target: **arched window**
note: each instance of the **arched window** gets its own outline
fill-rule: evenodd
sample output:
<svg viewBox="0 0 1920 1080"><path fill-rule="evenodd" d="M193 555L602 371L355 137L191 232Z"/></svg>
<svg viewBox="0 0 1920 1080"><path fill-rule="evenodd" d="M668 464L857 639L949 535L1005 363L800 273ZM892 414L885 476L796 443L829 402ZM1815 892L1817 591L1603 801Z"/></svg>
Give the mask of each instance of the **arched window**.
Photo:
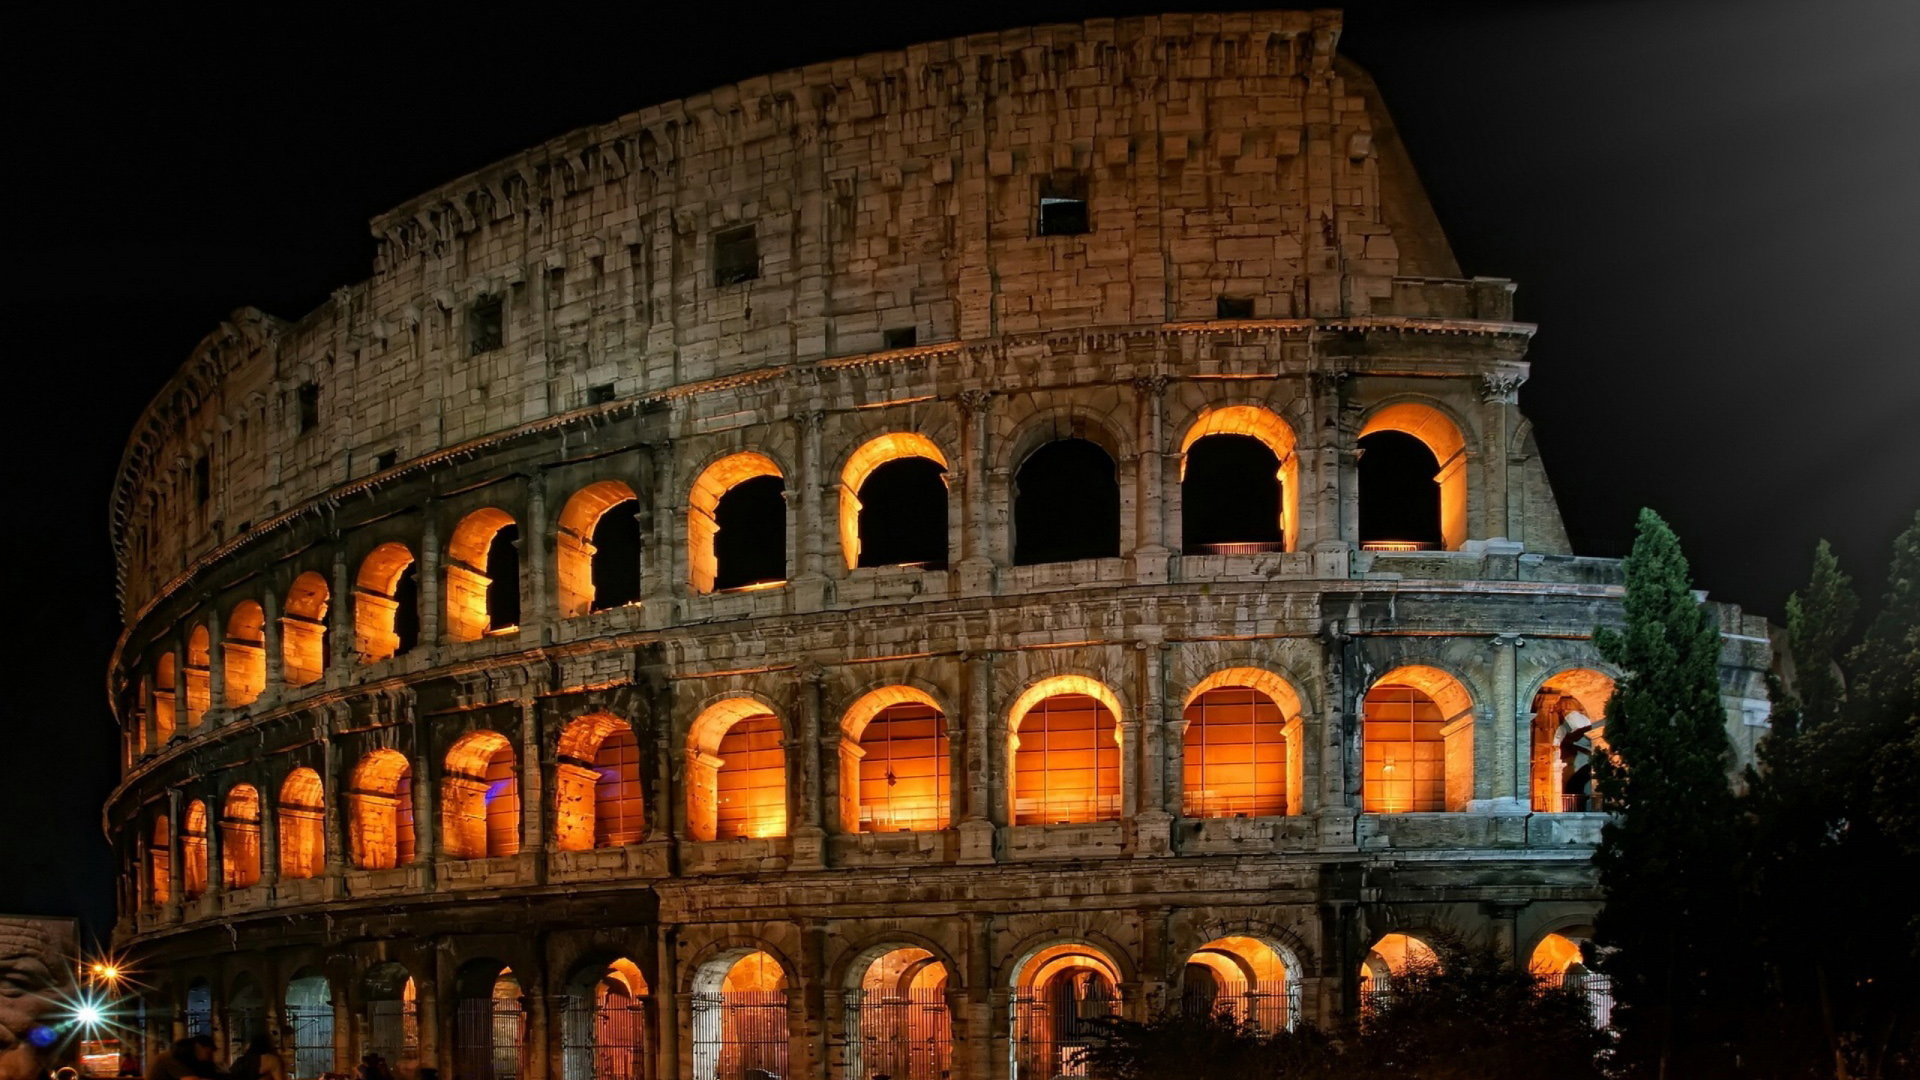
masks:
<svg viewBox="0 0 1920 1080"><path fill-rule="evenodd" d="M152 679L149 675L140 675L136 685L136 700L133 705L130 721L131 730L129 734L130 755L128 765L154 751L158 746L149 746L147 725L154 699Z"/></svg>
<svg viewBox="0 0 1920 1080"><path fill-rule="evenodd" d="M285 1001L286 1022L291 1050L288 1073L293 1080L315 1080L335 1071L334 1021L333 998L330 984L324 975L310 968L300 970L288 983Z"/></svg>
<svg viewBox="0 0 1920 1080"><path fill-rule="evenodd" d="M1013 504L1015 565L1026 565L1118 556L1120 552L1120 495L1114 459L1096 443L1080 438L1063 438L1040 446L1021 463L1016 474Z"/></svg>
<svg viewBox="0 0 1920 1080"><path fill-rule="evenodd" d="M1379 409L1363 425L1358 442L1359 530L1363 549L1386 551L1433 549L1458 550L1467 538L1467 466L1465 441L1456 425L1443 413L1429 405L1402 403Z"/></svg>
<svg viewBox="0 0 1920 1080"><path fill-rule="evenodd" d="M182 831L183 891L187 900L196 899L205 893L208 883L208 862L207 839L208 816L205 802L196 799L187 803Z"/></svg>
<svg viewBox="0 0 1920 1080"><path fill-rule="evenodd" d="M1105 1031L1104 1020L1118 1013L1120 975L1114 962L1098 949L1082 944L1063 944L1043 949L1019 966L1015 979L1015 991L1012 1001L1012 1052L1017 1077L1086 1076L1085 1053Z"/></svg>
<svg viewBox="0 0 1920 1080"><path fill-rule="evenodd" d="M1531 789L1534 812L1592 812L1600 809L1594 794L1593 755L1606 749L1603 715L1615 688L1612 678L1591 669L1577 669L1559 673L1543 685L1533 700Z"/></svg>
<svg viewBox="0 0 1920 1080"><path fill-rule="evenodd" d="M471 961L456 980L457 1000L454 1053L457 1075L468 1080L516 1080L523 1072L528 1013L524 990L514 973L492 961ZM484 974L489 967L495 974Z"/></svg>
<svg viewBox="0 0 1920 1080"><path fill-rule="evenodd" d="M211 703L210 677L211 661L209 629L203 624L197 624L189 636L184 676L185 686L185 720L188 731L197 729Z"/></svg>
<svg viewBox="0 0 1920 1080"><path fill-rule="evenodd" d="M236 605L229 618L223 650L225 703L232 708L255 702L264 690L266 673L264 628L265 618L261 605L250 599Z"/></svg>
<svg viewBox="0 0 1920 1080"><path fill-rule="evenodd" d="M1363 1009L1369 1008L1390 992L1390 980L1396 977L1438 974L1442 968L1437 952L1428 943L1417 937L1403 933L1390 933L1381 938L1369 951L1363 960L1359 973L1360 996Z"/></svg>
<svg viewBox="0 0 1920 1080"><path fill-rule="evenodd" d="M950 814L949 736L945 717L930 695L910 686L894 686L872 691L855 703L842 721L840 788L842 831L885 832L936 830L948 827Z"/></svg>
<svg viewBox="0 0 1920 1080"><path fill-rule="evenodd" d="M1183 439L1181 464L1183 549L1186 554L1241 554L1293 550L1297 539L1298 507L1298 462L1293 431L1276 413L1258 406L1238 405L1206 410Z"/></svg>
<svg viewBox="0 0 1920 1080"><path fill-rule="evenodd" d="M1110 689L1083 676L1057 676L1030 687L1011 709L1013 776L1011 781L1014 825L1067 824L1119 819L1121 808L1120 754L1118 722L1119 702Z"/></svg>
<svg viewBox="0 0 1920 1080"><path fill-rule="evenodd" d="M419 1061L419 1020L416 984L405 967L395 962L390 961L372 966L364 976L367 1022L364 1048L367 1053L376 1054L392 1065Z"/></svg>
<svg viewBox="0 0 1920 1080"><path fill-rule="evenodd" d="M1464 687L1450 675L1430 667L1409 666L1385 674L1368 692L1363 703L1363 805L1367 813L1463 811L1473 796L1473 702Z"/></svg>
<svg viewBox="0 0 1920 1080"><path fill-rule="evenodd" d="M519 532L511 517L502 511L491 507L472 512L455 528L447 547L446 589L447 631L449 639L459 642L474 641L491 634L517 631L520 615Z"/></svg>
<svg viewBox="0 0 1920 1080"><path fill-rule="evenodd" d="M562 617L573 617L640 601L640 538L637 496L625 482L599 481L575 493L562 510L556 542L557 570L556 588Z"/></svg>
<svg viewBox="0 0 1920 1080"><path fill-rule="evenodd" d="M561 1020L562 1080L645 1080L652 1075L647 1015L649 998L647 982L636 964L624 957L608 963L584 964L569 981Z"/></svg>
<svg viewBox="0 0 1920 1080"><path fill-rule="evenodd" d="M154 720L154 751L161 751L175 734L176 686L176 660L174 652L166 652L159 657L154 666L154 691L153 698Z"/></svg>
<svg viewBox="0 0 1920 1080"><path fill-rule="evenodd" d="M227 1035L230 1045L244 1046L254 1037L266 1035L268 1031L265 996L258 982L249 974L243 972L235 979L227 1001Z"/></svg>
<svg viewBox="0 0 1920 1080"><path fill-rule="evenodd" d="M1188 959L1182 979L1181 1011L1195 1017L1223 1012L1268 1034L1292 1029L1300 1020L1300 985L1289 977L1288 959L1270 942L1246 935L1231 935L1205 943Z"/></svg>
<svg viewBox="0 0 1920 1080"><path fill-rule="evenodd" d="M324 792L319 774L313 768L299 767L290 771L280 789L278 808L278 852L280 877L290 880L306 879L320 876L325 864L324 820L325 816Z"/></svg>
<svg viewBox="0 0 1920 1080"><path fill-rule="evenodd" d="M167 814L163 811L154 815L148 852L149 866L149 898L154 907L164 907L171 900L171 834Z"/></svg>
<svg viewBox="0 0 1920 1080"><path fill-rule="evenodd" d="M415 838L410 763L404 754L394 749L378 749L363 757L352 772L348 787L350 853L356 868L371 870L389 869L410 864L414 858Z"/></svg>
<svg viewBox="0 0 1920 1080"><path fill-rule="evenodd" d="M1284 680L1258 669L1233 669L1208 678L1192 694L1184 711L1182 812L1189 817L1263 817L1296 812L1301 788L1298 763L1289 752L1299 729L1299 700Z"/></svg>
<svg viewBox="0 0 1920 1080"><path fill-rule="evenodd" d="M946 967L925 948L901 947L887 950L861 969L854 965L860 982L847 996L848 1076L865 1080L878 1077L937 1078L951 1075L951 1023L947 998L949 979Z"/></svg>
<svg viewBox="0 0 1920 1080"><path fill-rule="evenodd" d="M555 781L555 844L561 850L579 851L599 847L616 847L640 842L644 835L644 799L641 783L639 745L630 724L616 717L602 713L577 718L560 734Z"/></svg>
<svg viewBox="0 0 1920 1080"><path fill-rule="evenodd" d="M410 651L417 642L419 633L417 569L412 553L402 544L389 542L374 549L362 563L357 575L354 608L356 647L361 663L373 663Z"/></svg>
<svg viewBox="0 0 1920 1080"><path fill-rule="evenodd" d="M786 577L786 517L783 475L773 460L759 453L745 452L728 456L707 467L695 482L690 495L688 534L690 578L697 592L783 583Z"/></svg>
<svg viewBox="0 0 1920 1080"><path fill-rule="evenodd" d="M1612 1003L1611 983L1609 976L1589 969L1580 942L1586 940L1585 933L1570 929L1565 933L1549 933L1540 941L1531 954L1528 967L1531 973L1544 985L1558 987L1577 993L1585 999L1595 1028L1605 1029L1610 1026ZM1579 941L1567 934L1580 934Z"/></svg>
<svg viewBox="0 0 1920 1080"><path fill-rule="evenodd" d="M260 850L260 800L257 790L249 784L238 784L230 790L223 804L220 825L221 835L222 879L228 888L237 889L251 887L259 882L261 875Z"/></svg>
<svg viewBox="0 0 1920 1080"><path fill-rule="evenodd" d="M211 984L205 978L196 978L189 983L186 996L184 1024L185 1034L190 1037L211 1034L213 1017L213 996Z"/></svg>
<svg viewBox="0 0 1920 1080"><path fill-rule="evenodd" d="M689 734L688 787L688 827L694 840L784 836L787 828L785 760L781 722L765 706L751 699L736 697L711 706L695 721Z"/></svg>
<svg viewBox="0 0 1920 1080"><path fill-rule="evenodd" d="M331 593L326 580L320 573L309 571L298 576L289 589L281 622L283 679L290 686L307 686L322 678L326 667L328 634L326 621Z"/></svg>
<svg viewBox="0 0 1920 1080"><path fill-rule="evenodd" d="M442 808L445 852L449 858L460 859L506 856L518 854L520 806L515 753L506 737L494 731L476 731L459 739L447 753L442 789Z"/></svg>
<svg viewBox="0 0 1920 1080"><path fill-rule="evenodd" d="M842 473L839 495L842 550L849 568L901 565L944 570L948 561L948 489L946 483L947 460L933 441L916 433L890 433L870 440L853 453Z"/></svg>
<svg viewBox="0 0 1920 1080"><path fill-rule="evenodd" d="M765 952L730 952L707 962L695 974L692 1007L693 1077L697 1080L739 1080L760 1075L788 1076L789 1030L786 974L777 961Z"/></svg>

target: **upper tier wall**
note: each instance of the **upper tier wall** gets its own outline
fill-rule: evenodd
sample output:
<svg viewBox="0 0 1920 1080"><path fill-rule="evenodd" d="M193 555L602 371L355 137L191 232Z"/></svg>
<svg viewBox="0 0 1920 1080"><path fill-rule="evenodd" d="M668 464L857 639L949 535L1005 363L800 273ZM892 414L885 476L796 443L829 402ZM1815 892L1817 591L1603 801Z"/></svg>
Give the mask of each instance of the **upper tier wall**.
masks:
<svg viewBox="0 0 1920 1080"><path fill-rule="evenodd" d="M207 339L149 409L128 448L113 505L124 608L133 610L194 559L257 522L393 463L605 398L633 396L753 369L880 349L887 331L912 329L919 343L1215 317L1219 296L1249 299L1256 319L1381 314L1509 318L1504 285L1447 281L1459 272L1369 79L1335 55L1336 13L1274 13L1111 20L977 36L765 76L576 132L450 184L375 220L376 274L293 325L246 310ZM1041 183L1084 184L1091 232L1038 236ZM755 230L757 279L716 285L714 235L748 224ZM499 341L474 320L482 297L502 302Z"/></svg>

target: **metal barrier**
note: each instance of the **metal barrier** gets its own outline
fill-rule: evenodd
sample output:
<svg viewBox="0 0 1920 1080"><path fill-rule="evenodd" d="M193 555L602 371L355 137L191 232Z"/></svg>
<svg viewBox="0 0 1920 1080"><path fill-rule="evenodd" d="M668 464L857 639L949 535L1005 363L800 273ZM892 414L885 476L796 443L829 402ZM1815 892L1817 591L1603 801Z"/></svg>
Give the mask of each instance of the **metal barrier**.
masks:
<svg viewBox="0 0 1920 1080"><path fill-rule="evenodd" d="M630 1004L595 1004L588 998L571 995L560 1001L563 1080L651 1080L653 1072L650 1048L647 998L632 999Z"/></svg>
<svg viewBox="0 0 1920 1080"><path fill-rule="evenodd" d="M778 1079L787 1075L789 1040L787 993L783 990L746 992L705 992L692 995L694 1080L759 1080L756 1071Z"/></svg>
<svg viewBox="0 0 1920 1080"><path fill-rule="evenodd" d="M368 1018L367 1036L364 1052L378 1054L390 1063L418 1060L419 1054L417 1012L409 1002L397 998L371 1001L367 1004Z"/></svg>
<svg viewBox="0 0 1920 1080"><path fill-rule="evenodd" d="M465 999L458 1004L456 1016L455 1047L456 1075L462 1080L517 1080L521 1071L521 1060L524 1041L524 1013L517 999Z"/></svg>
<svg viewBox="0 0 1920 1080"><path fill-rule="evenodd" d="M870 995L856 988L845 992L845 1027L849 1034L849 1076L856 1080L873 1080L882 1076L894 1080L943 1080L951 1076L952 1037L950 1016L944 990L915 990L906 995Z"/></svg>
<svg viewBox="0 0 1920 1080"><path fill-rule="evenodd" d="M286 1018L292 1045L290 1076L298 1080L313 1080L333 1071L335 1063L334 1030L334 1014L331 1005L288 1006Z"/></svg>
<svg viewBox="0 0 1920 1080"><path fill-rule="evenodd" d="M1020 996L1013 999L1013 1031L1012 1052L1013 1080L1052 1080L1059 1077L1079 1077L1089 1075L1085 1055L1099 1029L1101 1020L1118 1014L1118 999L1089 997L1078 999L1070 1011L1063 1011L1045 997Z"/></svg>

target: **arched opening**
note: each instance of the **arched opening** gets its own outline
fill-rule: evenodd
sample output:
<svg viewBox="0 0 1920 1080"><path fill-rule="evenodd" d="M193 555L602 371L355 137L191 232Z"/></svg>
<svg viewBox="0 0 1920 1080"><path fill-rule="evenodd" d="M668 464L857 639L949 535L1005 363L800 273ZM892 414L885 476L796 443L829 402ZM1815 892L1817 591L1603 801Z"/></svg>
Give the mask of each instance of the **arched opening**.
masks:
<svg viewBox="0 0 1920 1080"><path fill-rule="evenodd" d="M703 841L786 835L787 821L785 756L781 723L763 704L749 698L734 698L709 706L694 723L689 735L688 778L688 826L693 839Z"/></svg>
<svg viewBox="0 0 1920 1080"><path fill-rule="evenodd" d="M230 1046L243 1049L254 1037L268 1035L266 997L257 980L250 974L242 973L235 978L227 1000L227 1033Z"/></svg>
<svg viewBox="0 0 1920 1080"><path fill-rule="evenodd" d="M165 652L159 657L154 666L154 686L153 701L154 723L154 749L157 753L168 744L175 734L176 684L176 658L174 652Z"/></svg>
<svg viewBox="0 0 1920 1080"><path fill-rule="evenodd" d="M1185 816L1198 818L1278 816L1298 812L1302 788L1299 755L1291 751L1301 731L1301 710L1297 695L1283 679L1259 669L1243 668L1219 672L1203 681L1190 695L1183 716L1182 808Z"/></svg>
<svg viewBox="0 0 1920 1080"><path fill-rule="evenodd" d="M945 569L948 561L948 513L947 462L937 445L923 435L898 431L865 442L851 457L841 475L839 522L843 554L849 568L903 565L929 569Z"/></svg>
<svg viewBox="0 0 1920 1080"><path fill-rule="evenodd" d="M186 900L196 899L205 893L208 885L208 861L207 838L208 816L205 802L195 799L187 804L182 828L183 890Z"/></svg>
<svg viewBox="0 0 1920 1080"><path fill-rule="evenodd" d="M1379 551L1458 550L1467 538L1467 465L1465 440L1456 425L1443 413L1430 405L1403 403L1385 407L1369 416L1358 438L1359 538L1363 549Z"/></svg>
<svg viewBox="0 0 1920 1080"><path fill-rule="evenodd" d="M1259 406L1239 405L1206 410L1183 438L1181 466L1183 551L1187 554L1241 554L1293 550L1297 540L1298 502L1298 461L1293 430L1275 413Z"/></svg>
<svg viewBox="0 0 1920 1080"><path fill-rule="evenodd" d="M168 818L164 810L154 814L148 851L149 871L149 898L153 907L160 908L169 903L171 898L171 832Z"/></svg>
<svg viewBox="0 0 1920 1080"><path fill-rule="evenodd" d="M951 1074L951 1021L947 999L949 974L945 966L926 949L915 947L888 948L856 973L860 982L846 992L845 1027L848 1033L848 1076L853 1080L943 1080Z"/></svg>
<svg viewBox="0 0 1920 1080"><path fill-rule="evenodd" d="M789 1051L787 976L777 960L763 951L746 952L734 951L708 961L695 974L691 1004L693 1067L694 1080L761 1080L765 1076L786 1077Z"/></svg>
<svg viewBox="0 0 1920 1080"><path fill-rule="evenodd" d="M456 979L457 996L454 1055L457 1075L462 1080L516 1080L522 1074L528 1010L522 985L512 971L495 961L475 960L464 967Z"/></svg>
<svg viewBox="0 0 1920 1080"><path fill-rule="evenodd" d="M231 788L223 802L220 822L222 879L228 889L248 888L258 883L261 876L260 845L260 800L257 790L250 784L239 784Z"/></svg>
<svg viewBox="0 0 1920 1080"><path fill-rule="evenodd" d="M733 454L706 467L691 489L688 528L690 580L696 592L706 593L718 590L784 583L786 576L786 513L783 475L772 459L753 451Z"/></svg>
<svg viewBox="0 0 1920 1080"><path fill-rule="evenodd" d="M1115 461L1100 445L1083 438L1064 438L1042 445L1027 456L1017 469L1013 502L1014 564L1027 565L1119 556L1120 552L1120 496Z"/></svg>
<svg viewBox="0 0 1920 1080"><path fill-rule="evenodd" d="M212 1034L213 1022L213 997L211 984L205 978L195 978L188 986L185 1002L184 1024L185 1034L189 1037Z"/></svg>
<svg viewBox="0 0 1920 1080"><path fill-rule="evenodd" d="M488 507L471 513L457 525L447 545L446 590L447 632L449 639L458 642L475 641L489 635L516 632L520 618L519 532L512 518L499 509Z"/></svg>
<svg viewBox="0 0 1920 1080"><path fill-rule="evenodd" d="M261 605L251 600L244 600L235 606L229 617L223 649L225 703L231 707L245 706L257 700L264 690L266 674L264 626L265 616Z"/></svg>
<svg viewBox="0 0 1920 1080"><path fill-rule="evenodd" d="M402 544L391 542L376 547L361 564L355 581L354 613L356 649L361 663L374 663L408 652L417 644L419 633L419 612L417 566L411 552Z"/></svg>
<svg viewBox="0 0 1920 1080"><path fill-rule="evenodd" d="M475 731L459 739L447 752L441 789L444 851L449 858L460 859L508 856L519 853L520 802L515 753L506 737L493 731Z"/></svg>
<svg viewBox="0 0 1920 1080"><path fill-rule="evenodd" d="M296 1080L315 1080L335 1071L334 1016L332 989L327 977L311 968L304 968L288 982L285 1001L286 1022L291 1052L287 1063L290 1077Z"/></svg>
<svg viewBox="0 0 1920 1080"><path fill-rule="evenodd" d="M1589 969L1582 945L1588 939L1584 933L1570 930L1567 934L1550 932L1536 945L1529 958L1528 970L1544 985L1558 987L1577 993L1585 999L1595 1026L1599 1028L1610 1027L1612 1000L1610 978L1606 975Z"/></svg>
<svg viewBox="0 0 1920 1080"><path fill-rule="evenodd" d="M1015 703L1010 713L1012 780L1010 785L1014 825L1036 825L1082 823L1119 819L1121 808L1119 701L1109 688L1085 676L1056 676L1031 686Z"/></svg>
<svg viewBox="0 0 1920 1080"><path fill-rule="evenodd" d="M1074 943L1043 948L1021 966L1016 977L1012 1008L1012 1076L1017 1080L1087 1075L1086 1051L1101 1032L1101 1021L1118 1014L1120 974L1112 960L1093 946Z"/></svg>
<svg viewBox="0 0 1920 1080"><path fill-rule="evenodd" d="M209 629L203 624L196 624L189 636L184 674L185 688L185 719L187 730L192 731L199 727L211 703L210 681L211 659Z"/></svg>
<svg viewBox="0 0 1920 1080"><path fill-rule="evenodd" d="M555 845L561 850L576 851L638 843L643 838L645 821L639 746L630 724L609 714L599 713L577 718L566 727L558 741L555 781Z"/></svg>
<svg viewBox="0 0 1920 1080"><path fill-rule="evenodd" d="M349 838L353 863L359 869L382 870L411 864L415 850L415 828L411 787L412 767L404 754L394 749L378 749L363 757L352 772L348 786Z"/></svg>
<svg viewBox="0 0 1920 1080"><path fill-rule="evenodd" d="M589 964L578 971L568 985L561 1018L562 1080L649 1080L653 1075L649 1029L650 995L645 977L633 961L623 958L602 964Z"/></svg>
<svg viewBox="0 0 1920 1080"><path fill-rule="evenodd" d="M419 1022L416 983L402 964L389 961L371 967L364 977L367 1006L367 1023L364 1052L376 1055L390 1063L419 1062Z"/></svg>
<svg viewBox="0 0 1920 1080"><path fill-rule="evenodd" d="M1185 1014L1199 1016L1223 1012L1268 1034L1291 1029L1299 1022L1301 997L1299 984L1290 975L1289 958L1273 943L1248 935L1230 935L1205 943L1188 958L1183 975L1181 1004Z"/></svg>
<svg viewBox="0 0 1920 1080"><path fill-rule="evenodd" d="M841 821L843 832L886 832L938 830L948 827L950 814L949 738L945 716L930 695L910 686L890 686L866 693L843 717L840 765Z"/></svg>
<svg viewBox="0 0 1920 1080"><path fill-rule="evenodd" d="M1389 980L1394 977L1438 974L1441 969L1439 957L1433 947L1420 938L1403 933L1391 933L1382 937L1367 953L1359 970L1359 989L1363 1010L1384 999L1389 991Z"/></svg>
<svg viewBox="0 0 1920 1080"><path fill-rule="evenodd" d="M1535 812L1590 812L1600 810L1594 788L1593 757L1606 748L1603 718L1615 687L1611 677L1590 669L1577 669L1559 673L1544 683L1532 702L1531 747L1531 777L1532 807Z"/></svg>
<svg viewBox="0 0 1920 1080"><path fill-rule="evenodd" d="M1456 678L1435 668L1415 665L1396 669L1381 677L1368 692L1363 701L1363 807L1367 813L1392 813L1464 811L1473 797L1473 704L1469 694Z"/></svg>
<svg viewBox="0 0 1920 1080"><path fill-rule="evenodd" d="M290 587L285 603L285 614L281 617L282 657L282 677L289 686L305 686L316 682L324 676L328 643L327 616L331 592L326 580L320 573L309 571L298 576Z"/></svg>
<svg viewBox="0 0 1920 1080"><path fill-rule="evenodd" d="M323 787L319 774L311 767L294 768L287 776L280 790L277 810L279 874L284 879L295 880L317 877L323 872L325 863L325 807Z"/></svg>
<svg viewBox="0 0 1920 1080"><path fill-rule="evenodd" d="M611 480L594 483L573 494L561 512L556 540L557 571L556 586L562 617L572 617L635 603L640 600L640 533L637 497L633 489L623 482Z"/></svg>

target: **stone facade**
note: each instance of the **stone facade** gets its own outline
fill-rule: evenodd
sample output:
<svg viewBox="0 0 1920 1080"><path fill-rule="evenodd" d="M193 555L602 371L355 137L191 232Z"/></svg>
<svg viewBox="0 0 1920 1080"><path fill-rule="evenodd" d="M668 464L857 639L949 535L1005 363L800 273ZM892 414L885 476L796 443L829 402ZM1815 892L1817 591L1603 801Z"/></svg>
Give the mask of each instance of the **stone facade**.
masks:
<svg viewBox="0 0 1920 1080"><path fill-rule="evenodd" d="M294 985L323 974L330 992L329 1068L377 1044L380 965L397 961L416 988L414 1054L471 1080L468 972L511 968L522 991L520 1076L584 1080L567 1003L582 974L628 957L647 989L643 1076L730 1076L702 1031L701 1004L737 956L764 951L783 972L789 1076L870 1076L849 1002L882 945L925 950L943 967L953 1075L1006 1076L1020 1057L1032 962L1065 944L1102 956L1121 1010L1137 1015L1178 997L1197 948L1235 934L1272 945L1308 1019L1355 1009L1369 947L1390 931L1487 933L1516 951L1590 925L1598 900L1588 859L1601 817L1543 802L1543 689L1567 690L1597 716L1608 674L1588 639L1619 616L1619 564L1572 555L1516 393L1532 327L1512 321L1509 282L1462 278L1369 78L1336 54L1338 16L1323 12L1127 19L978 36L767 76L573 133L438 189L374 220L376 273L294 324L244 310L207 339L142 417L112 503L126 628L109 673L127 761L105 821L125 867L120 940L143 959L155 1040L200 1023L234 1037L243 985L273 1028L295 1028ZM1286 815L1191 817L1182 792L1192 701L1222 677L1263 691L1286 714ZM1062 824L1017 824L1014 761L1034 688L1056 686L1107 703L1117 744L1117 810ZM1107 452L1119 487L1118 556L1016 565L1016 476L1035 449L1070 436ZM853 714L864 701L925 703L943 718L949 803L944 828L863 832ZM1191 553L1180 540L1187 449L1209 434L1254 435L1282 463L1285 542ZM1388 680L1447 702L1443 812L1371 812L1362 698ZM1359 542L1358 440L1383 429L1412 435L1435 452L1444 551L1365 550ZM857 566L861 470L907 455L946 467L947 566ZM785 828L718 839L704 817L728 797L712 738L759 712L777 718ZM715 588L716 501L754 475L784 483L786 577L763 586ZM1744 751L1763 727L1766 623L1721 605L1729 727ZM592 801L596 747L618 732L637 744L637 840L597 846L577 807ZM638 596L596 611L593 524L616 510L638 521ZM1086 231L1048 232L1050 198L1079 203ZM518 586L488 559L511 525ZM505 586L519 618L497 624Z"/></svg>

